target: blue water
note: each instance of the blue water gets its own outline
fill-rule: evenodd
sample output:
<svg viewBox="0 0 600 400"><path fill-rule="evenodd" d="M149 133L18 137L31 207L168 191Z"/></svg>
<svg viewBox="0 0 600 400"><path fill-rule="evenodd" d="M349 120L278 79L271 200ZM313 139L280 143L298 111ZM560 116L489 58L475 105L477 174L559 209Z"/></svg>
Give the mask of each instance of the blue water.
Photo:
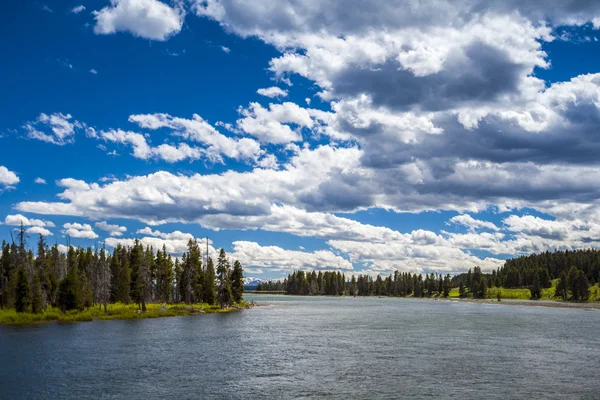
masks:
<svg viewBox="0 0 600 400"><path fill-rule="evenodd" d="M247 295L250 300L270 305L234 313L128 321L101 321L73 324L48 324L24 327L0 327L0 399L140 399L173 398L181 399L316 398L346 399L399 398L509 399L516 398L575 399L600 399L600 382L598 375L600 364L600 311L390 298L318 298Z"/></svg>

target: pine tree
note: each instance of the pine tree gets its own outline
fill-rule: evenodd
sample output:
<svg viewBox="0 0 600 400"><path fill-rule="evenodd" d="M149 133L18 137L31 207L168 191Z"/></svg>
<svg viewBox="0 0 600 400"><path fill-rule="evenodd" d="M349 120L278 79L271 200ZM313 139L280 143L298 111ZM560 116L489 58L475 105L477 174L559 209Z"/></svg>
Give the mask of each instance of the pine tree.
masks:
<svg viewBox="0 0 600 400"><path fill-rule="evenodd" d="M79 279L77 269L76 267L72 267L65 278L61 282L59 285L58 301L58 305L62 312L75 309L83 309L83 302L81 298Z"/></svg>
<svg viewBox="0 0 600 400"><path fill-rule="evenodd" d="M589 285L588 280L584 272L583 271L579 271L578 282L578 290L579 288L578 296L578 300L583 301L587 301L589 297Z"/></svg>
<svg viewBox="0 0 600 400"><path fill-rule="evenodd" d="M448 274L443 280L443 288L442 286L443 292L443 297L449 297L450 289L450 275Z"/></svg>
<svg viewBox="0 0 600 400"><path fill-rule="evenodd" d="M43 312L43 306L42 291L39 274L35 273L33 279L33 283L31 287L32 296L31 307L32 313L38 314Z"/></svg>
<svg viewBox="0 0 600 400"><path fill-rule="evenodd" d="M463 280L461 280L459 286L459 296L461 297L465 297L466 295L465 286Z"/></svg>
<svg viewBox="0 0 600 400"><path fill-rule="evenodd" d="M215 274L214 263L212 258L208 258L206 271L204 275L205 283L204 281L203 302L211 305L215 304L216 299Z"/></svg>
<svg viewBox="0 0 600 400"><path fill-rule="evenodd" d="M243 276L243 269L241 264L237 259L234 263L233 269L231 273L231 287L233 299L234 303L241 303L244 289Z"/></svg>
<svg viewBox="0 0 600 400"><path fill-rule="evenodd" d="M537 300L541 298L542 296L541 287L541 283L540 278L538 273L535 274L535 275L533 284L530 290L531 294L531 299Z"/></svg>
<svg viewBox="0 0 600 400"><path fill-rule="evenodd" d="M17 312L21 313L29 311L31 303L30 292L30 288L24 266L22 266L18 269L17 276L15 296L15 308Z"/></svg>
<svg viewBox="0 0 600 400"><path fill-rule="evenodd" d="M556 286L555 292L555 296L562 298L565 302L568 298L568 280L566 271L562 271L562 272Z"/></svg>
<svg viewBox="0 0 600 400"><path fill-rule="evenodd" d="M217 262L217 271L218 287L217 298L220 305L222 309L228 307L231 301L232 296L231 289L230 279L229 274L229 266L224 249L221 249L219 255Z"/></svg>

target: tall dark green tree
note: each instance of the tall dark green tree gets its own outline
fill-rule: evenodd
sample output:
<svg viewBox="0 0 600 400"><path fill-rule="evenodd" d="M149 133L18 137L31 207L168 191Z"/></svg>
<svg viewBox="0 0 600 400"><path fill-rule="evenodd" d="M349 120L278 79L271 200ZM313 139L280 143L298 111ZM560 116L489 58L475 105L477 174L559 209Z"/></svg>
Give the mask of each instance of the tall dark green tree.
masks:
<svg viewBox="0 0 600 400"><path fill-rule="evenodd" d="M22 266L18 269L16 281L15 300L15 308L17 312L21 313L29 311L31 303L30 291L30 287L27 276L24 266Z"/></svg>
<svg viewBox="0 0 600 400"><path fill-rule="evenodd" d="M540 277L538 273L536 273L534 279L532 287L530 288L531 298L532 299L537 300L541 298L542 296L541 286L541 282Z"/></svg>
<svg viewBox="0 0 600 400"><path fill-rule="evenodd" d="M207 266L204 275L204 279L203 302L211 305L215 304L217 295L216 292L216 286L215 281L216 279L213 259L209 257L207 262Z"/></svg>
<svg viewBox="0 0 600 400"><path fill-rule="evenodd" d="M217 290L217 299L222 309L227 307L230 305L232 298L231 284L230 281L229 264L224 249L221 249L218 257L217 264L217 271L216 269L218 285Z"/></svg>
<svg viewBox="0 0 600 400"><path fill-rule="evenodd" d="M31 289L32 298L31 303L31 309L32 313L36 313L36 314L44 312L43 308L42 289L40 281L40 277L38 273L34 273L33 284L32 282Z"/></svg>
<svg viewBox="0 0 600 400"><path fill-rule="evenodd" d="M569 296L568 291L568 279L566 271L562 271L559 279L558 280L555 290L555 296L561 298L565 301L567 300Z"/></svg>
<svg viewBox="0 0 600 400"><path fill-rule="evenodd" d="M83 309L83 302L81 296L81 287L79 281L78 272L76 267L72 267L68 272L66 277L60 282L58 292L58 306L63 312L75 309Z"/></svg>
<svg viewBox="0 0 600 400"><path fill-rule="evenodd" d="M243 269L241 264L239 260L235 260L233 269L231 273L231 286L233 301L236 303L241 303L244 290L243 273ZM316 283L315 286L316 289Z"/></svg>

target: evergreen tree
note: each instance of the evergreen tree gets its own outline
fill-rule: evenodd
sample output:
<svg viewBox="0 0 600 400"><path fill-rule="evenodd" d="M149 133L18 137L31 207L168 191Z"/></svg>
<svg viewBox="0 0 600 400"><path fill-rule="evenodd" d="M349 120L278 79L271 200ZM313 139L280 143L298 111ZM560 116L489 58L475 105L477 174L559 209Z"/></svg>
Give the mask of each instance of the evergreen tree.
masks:
<svg viewBox="0 0 600 400"><path fill-rule="evenodd" d="M241 303L244 289L243 280L243 269L241 264L237 259L234 263L233 269L231 273L231 286L233 301L236 303Z"/></svg>
<svg viewBox="0 0 600 400"><path fill-rule="evenodd" d="M32 313L38 314L43 312L43 306L42 291L39 274L34 274L33 283L31 287L32 296L31 303L31 309Z"/></svg>
<svg viewBox="0 0 600 400"><path fill-rule="evenodd" d="M212 258L208 258L206 270L204 276L205 281L204 283L203 302L211 305L215 304L216 298L216 292L215 279L216 279L214 267L214 263Z"/></svg>
<svg viewBox="0 0 600 400"><path fill-rule="evenodd" d="M63 279L59 285L58 301L58 305L62 312L75 309L83 309L83 303L81 297L79 279L77 269L76 267L72 267L67 274L67 276Z"/></svg>
<svg viewBox="0 0 600 400"><path fill-rule="evenodd" d="M221 308L225 308L229 306L232 298L231 287L229 276L229 266L224 249L221 249L218 257L217 264L217 271L218 287L217 298Z"/></svg>
<svg viewBox="0 0 600 400"><path fill-rule="evenodd" d="M562 298L565 302L568 298L568 280L566 271L562 271L555 290L555 296Z"/></svg>
<svg viewBox="0 0 600 400"><path fill-rule="evenodd" d="M448 274L443 280L443 284L442 288L443 292L443 297L447 298L448 296L449 298L450 288L450 275Z"/></svg>
<svg viewBox="0 0 600 400"><path fill-rule="evenodd" d="M462 280L461 279L459 286L459 296L461 297L465 297L466 295L465 286Z"/></svg>
<svg viewBox="0 0 600 400"><path fill-rule="evenodd" d="M537 300L541 298L542 296L541 287L541 283L540 278L538 273L536 273L534 279L533 284L530 290L531 294L531 299Z"/></svg>
<svg viewBox="0 0 600 400"><path fill-rule="evenodd" d="M31 303L30 292L30 287L25 269L22 265L18 270L17 275L15 297L15 308L17 312L21 313L29 311Z"/></svg>

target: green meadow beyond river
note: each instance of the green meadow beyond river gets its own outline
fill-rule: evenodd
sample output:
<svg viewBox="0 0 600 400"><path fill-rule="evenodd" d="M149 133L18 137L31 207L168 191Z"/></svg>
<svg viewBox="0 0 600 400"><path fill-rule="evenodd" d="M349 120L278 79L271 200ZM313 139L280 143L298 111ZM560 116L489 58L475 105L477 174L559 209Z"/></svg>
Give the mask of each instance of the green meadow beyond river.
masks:
<svg viewBox="0 0 600 400"><path fill-rule="evenodd" d="M0 399L140 399L171 398L176 399L315 398L336 399L409 398L488 399L600 399L600 312L593 310L518 306L466 302L387 298L316 297L274 296L247 294L246 299L255 301L260 307L233 313L121 321L100 321L70 324L51 323L25 326L0 326Z"/></svg>

